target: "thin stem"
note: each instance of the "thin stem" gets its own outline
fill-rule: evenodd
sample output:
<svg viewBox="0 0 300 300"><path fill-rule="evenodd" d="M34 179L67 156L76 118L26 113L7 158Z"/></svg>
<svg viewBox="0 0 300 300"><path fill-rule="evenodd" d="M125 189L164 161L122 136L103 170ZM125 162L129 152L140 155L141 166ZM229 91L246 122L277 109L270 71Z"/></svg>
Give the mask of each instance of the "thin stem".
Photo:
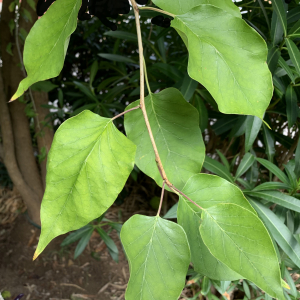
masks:
<svg viewBox="0 0 300 300"><path fill-rule="evenodd" d="M162 164L158 151L152 131L148 117L145 105L145 88L144 61L143 52L142 37L140 24L139 13L139 8L137 5L135 0L131 0L131 1L134 11L136 22L138 42L139 55L140 69L140 104L143 114L143 115L149 135L155 155L155 159L163 179L166 183L168 185L172 185L168 179Z"/></svg>
<svg viewBox="0 0 300 300"><path fill-rule="evenodd" d="M163 201L165 186L165 181L163 181L161 196L160 201L159 208L157 214L157 216L159 216L161 211Z"/></svg>
<svg viewBox="0 0 300 300"><path fill-rule="evenodd" d="M170 188L184 197L189 201L202 210L204 210L203 208L196 203L181 191L172 185L170 187L168 184L169 188Z"/></svg>
<svg viewBox="0 0 300 300"><path fill-rule="evenodd" d="M142 61L144 61L144 65L145 75L146 84L148 89L149 94L152 93L150 87L148 79L147 69L145 59Z"/></svg>
<svg viewBox="0 0 300 300"><path fill-rule="evenodd" d="M139 7L140 10L151 10L162 13L163 14L168 15L174 18L175 18L175 15L171 13L165 11L157 8L150 7L144 6L146 7Z"/></svg>
<svg viewBox="0 0 300 300"><path fill-rule="evenodd" d="M138 106L132 108L121 113L117 115L111 119L112 121L122 116L123 115L125 115L127 113L137 109L141 108L139 104Z"/></svg>

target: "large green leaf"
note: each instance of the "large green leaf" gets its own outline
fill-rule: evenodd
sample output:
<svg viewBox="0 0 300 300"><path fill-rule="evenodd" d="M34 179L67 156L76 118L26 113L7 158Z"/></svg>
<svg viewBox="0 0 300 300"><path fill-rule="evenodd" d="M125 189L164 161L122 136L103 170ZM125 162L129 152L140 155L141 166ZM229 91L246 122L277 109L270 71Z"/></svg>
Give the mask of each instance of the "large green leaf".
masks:
<svg viewBox="0 0 300 300"><path fill-rule="evenodd" d="M57 236L76 229L80 228L101 215L111 206L123 187L134 166L135 145L116 129L111 119L101 117L89 111L85 111L64 122L56 132L48 158L46 184L46 189L41 208L41 216L42 230L35 257L39 255L51 240Z"/></svg>
<svg viewBox="0 0 300 300"><path fill-rule="evenodd" d="M44 16L42 17L35 23L25 41L24 56L24 63L28 76L20 84L17 91L14 95L11 100L14 100L21 96L32 84L58 76L62 69L69 42L70 36L75 30L77 25L77 17L82 1L80 0L57 0L50 7Z"/></svg>
<svg viewBox="0 0 300 300"><path fill-rule="evenodd" d="M191 104L187 103L180 92L173 88L168 88L157 94L150 94L145 100L145 104L149 120L159 153L165 170L169 180L180 190L189 178L195 174L200 173L205 154L205 150L201 132L199 126L199 119L197 110ZM135 110L130 113L125 115L125 127L128 138L137 145L136 164L144 173L151 177L160 185L162 184L162 179L157 167L154 153L149 136L141 110ZM127 110L138 105L138 101L128 105Z"/></svg>
<svg viewBox="0 0 300 300"><path fill-rule="evenodd" d="M266 63L267 55L267 49L266 44L260 35L256 32L242 20L219 8L211 5L199 5L186 13L175 17L171 24L175 29L184 34L186 38L186 42L189 52L189 62L188 71L190 76L205 86L217 102L221 112L233 114L243 114L254 115L262 118L273 94L273 87L271 74Z"/></svg>
<svg viewBox="0 0 300 300"><path fill-rule="evenodd" d="M230 0L185 0L184 4L182 0L153 0L154 3L161 8L173 14L178 15L184 14L193 8L199 5L204 4L208 4L213 5L220 8L237 17L241 18L241 16L239 8Z"/></svg>
<svg viewBox="0 0 300 300"><path fill-rule="evenodd" d="M214 257L205 245L200 235L199 228L201 221L201 216L202 210L181 196L180 199L177 214L178 222L184 229L188 237L191 253L192 262L195 270L199 273L207 276L212 279L219 280L235 280L243 278L243 276L236 273ZM199 205L204 208L208 208L220 203L234 203L242 206L255 213L254 210L238 188L224 179L213 175L204 174L200 174L192 177L188 180L186 185L183 190L184 193Z"/></svg>
<svg viewBox="0 0 300 300"><path fill-rule="evenodd" d="M126 300L177 300L185 284L185 279L190 261L190 254L189 247L186 235L182 227L175 223L163 219L159 217L150 217L138 215L134 215L123 225L121 233L121 239L129 261L130 269L130 278L125 296Z"/></svg>
<svg viewBox="0 0 300 300"><path fill-rule="evenodd" d="M202 222L200 226L200 233L204 242L213 255L229 267L254 283L268 294L273 297L281 300L285 300L281 286L281 279L279 265L276 252L273 243L269 234L262 222L257 216L248 210L236 204L219 204L203 211L202 216Z"/></svg>

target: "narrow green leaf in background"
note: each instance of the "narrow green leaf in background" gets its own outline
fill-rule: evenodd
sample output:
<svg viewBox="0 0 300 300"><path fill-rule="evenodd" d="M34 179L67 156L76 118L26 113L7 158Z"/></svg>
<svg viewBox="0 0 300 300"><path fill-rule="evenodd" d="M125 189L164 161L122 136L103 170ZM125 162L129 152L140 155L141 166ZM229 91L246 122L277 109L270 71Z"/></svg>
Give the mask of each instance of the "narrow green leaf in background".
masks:
<svg viewBox="0 0 300 300"><path fill-rule="evenodd" d="M299 178L300 176L300 139L299 137L298 142L295 154L295 165L294 172L297 178Z"/></svg>
<svg viewBox="0 0 300 300"><path fill-rule="evenodd" d="M99 53L98 55L103 58L113 61L127 63L137 64L137 62L130 58L120 55L116 54L104 53Z"/></svg>
<svg viewBox="0 0 300 300"><path fill-rule="evenodd" d="M283 29L282 25L278 16L275 10L273 10L271 25L271 38L273 42L273 46L275 46L282 41L284 32Z"/></svg>
<svg viewBox="0 0 300 300"><path fill-rule="evenodd" d="M61 244L61 247L64 247L68 245L77 241L78 240L87 232L94 227L91 225L87 225L83 227L76 231L71 233Z"/></svg>
<svg viewBox="0 0 300 300"><path fill-rule="evenodd" d="M185 284L185 279L190 261L190 252L186 234L180 225L163 219L159 217L151 217L138 215L134 215L123 225L121 233L121 240L127 255L130 267L130 277L125 296L126 300L134 300L139 299L144 300L148 299L163 300L167 299L172 300L177 300L180 295Z"/></svg>
<svg viewBox="0 0 300 300"><path fill-rule="evenodd" d="M240 163L236 172L235 178L239 178L242 175L252 166L255 161L255 156L254 156L250 153L246 153Z"/></svg>
<svg viewBox="0 0 300 300"><path fill-rule="evenodd" d="M199 116L199 125L202 133L207 128L208 124L208 112L203 100L201 98L197 93L194 97L193 103L195 108L198 110Z"/></svg>
<svg viewBox="0 0 300 300"><path fill-rule="evenodd" d="M300 269L300 246L296 239L286 226L271 210L263 205L257 201L250 199L250 202L257 212L259 216L263 221L266 226L278 244L281 248Z"/></svg>
<svg viewBox="0 0 300 300"><path fill-rule="evenodd" d="M279 51L277 46L273 46L273 47L269 49L267 59L267 63L271 73L273 74L277 68L278 61L280 56L280 51Z"/></svg>
<svg viewBox="0 0 300 300"><path fill-rule="evenodd" d="M266 63L267 57L267 47L262 37L241 19L213 5L199 5L183 15L176 16L170 25L186 35L188 41L189 61L188 69L189 75L207 88L218 104L220 111L224 113L231 114L253 115L262 118L273 94L273 87L271 74ZM246 34L247 39L243 38Z"/></svg>
<svg viewBox="0 0 300 300"><path fill-rule="evenodd" d="M200 226L200 233L204 242L214 256L235 271L254 283L271 296L281 300L285 300L281 285L281 279L279 265L276 252L269 234L262 222L257 215L238 205L234 204L218 204L202 212L202 222Z"/></svg>
<svg viewBox="0 0 300 300"><path fill-rule="evenodd" d="M297 95L292 85L289 85L287 88L285 96L286 104L286 109L288 121L288 125L290 129L295 123L297 119L299 112L299 108L297 102Z"/></svg>
<svg viewBox="0 0 300 300"><path fill-rule="evenodd" d="M78 256L80 256L88 244L89 241L91 237L94 230L94 228L90 228L89 230L84 233L77 245L75 249L74 255L74 259L78 258Z"/></svg>
<svg viewBox="0 0 300 300"><path fill-rule="evenodd" d="M85 111L74 117L69 119L62 124L56 132L48 158L46 185L46 189L41 208L41 217L42 229L39 243L34 256L36 258L53 238L64 233L80 228L101 215L111 206L123 188L134 166L135 145L116 129L111 119L101 117L89 111Z"/></svg>
<svg viewBox="0 0 300 300"><path fill-rule="evenodd" d="M201 132L199 126L199 118L197 110L183 98L182 94L177 90L173 88L168 88L157 94L151 94L145 98L145 104L149 120L161 160L169 180L176 188L181 189L189 178L195 174L200 173L205 155L205 150ZM155 160L155 156L141 110L136 110L125 115L125 128L129 139L137 145L137 151L135 161L140 170L155 180L161 186L163 181L157 167ZM128 105L127 110L138 105L140 101L137 101Z"/></svg>
<svg viewBox="0 0 300 300"><path fill-rule="evenodd" d="M300 202L298 199L277 191L261 191L257 192L247 192L247 196L248 195L262 199L263 199L270 202L275 203L282 206L297 212L300 212Z"/></svg>
<svg viewBox="0 0 300 300"><path fill-rule="evenodd" d="M266 153L270 162L273 162L273 159L275 155L275 139L272 131L264 124L263 125L263 135L266 151Z"/></svg>
<svg viewBox="0 0 300 300"><path fill-rule="evenodd" d="M276 182L266 182L261 184L260 184L253 189L251 190L254 191L260 191L269 190L286 189L290 189L290 186L285 184L286 183Z"/></svg>
<svg viewBox="0 0 300 300"><path fill-rule="evenodd" d="M24 63L27 73L27 77L20 83L17 91L10 100L13 101L22 95L32 84L58 76L62 69L69 42L70 36L75 30L77 26L77 17L81 4L81 0L57 0L50 7L44 16L41 17L33 26L26 40L24 50Z"/></svg>
<svg viewBox="0 0 300 300"><path fill-rule="evenodd" d="M206 156L205 159L203 166L204 168L213 173L233 183L234 181L234 179L229 170L223 165L217 161L213 159L208 156Z"/></svg>
<svg viewBox="0 0 300 300"><path fill-rule="evenodd" d="M246 123L245 140L245 152L248 152L251 148L260 130L262 124L262 120L257 117L253 116L248 116L247 119Z"/></svg>
<svg viewBox="0 0 300 300"><path fill-rule="evenodd" d="M184 98L189 102L193 95L199 83L196 81L190 78L190 77L187 72L184 77L183 82L181 89L181 92Z"/></svg>
<svg viewBox="0 0 300 300"><path fill-rule="evenodd" d="M199 230L199 226L201 222L201 210L196 206L181 196L180 199L177 214L178 222L184 229L187 235L191 251L191 258L195 271L199 273L207 276L212 279L219 280L234 280L241 279L243 276L233 271L214 257L203 242ZM244 207L255 213L255 212L238 187L219 177L206 174L199 174L190 178L183 190L184 193L199 205L205 209L213 206L219 203L234 203Z"/></svg>
<svg viewBox="0 0 300 300"><path fill-rule="evenodd" d="M279 66L284 69L289 77L294 84L295 82L295 78L294 74L291 69L288 65L286 61L280 56L279 60L278 63L279 61Z"/></svg>
<svg viewBox="0 0 300 300"><path fill-rule="evenodd" d="M285 39L287 46L289 55L298 73L299 75L300 73L300 53L298 48L295 43L291 40L287 38Z"/></svg>
<svg viewBox="0 0 300 300"><path fill-rule="evenodd" d="M268 169L270 171L276 176L283 182L287 185L291 186L290 185L289 179L287 177L276 165L269 161L261 158L256 158L258 162Z"/></svg>
<svg viewBox="0 0 300 300"><path fill-rule="evenodd" d="M118 262L118 258L119 252L117 247L113 240L110 237L107 233L106 231L99 227L98 226L97 230L102 240L103 240L107 247L113 259L117 262Z"/></svg>
<svg viewBox="0 0 300 300"><path fill-rule="evenodd" d="M282 0L272 0L272 5L280 21L281 25L283 29L284 34L286 37L287 31L287 20L286 11Z"/></svg>

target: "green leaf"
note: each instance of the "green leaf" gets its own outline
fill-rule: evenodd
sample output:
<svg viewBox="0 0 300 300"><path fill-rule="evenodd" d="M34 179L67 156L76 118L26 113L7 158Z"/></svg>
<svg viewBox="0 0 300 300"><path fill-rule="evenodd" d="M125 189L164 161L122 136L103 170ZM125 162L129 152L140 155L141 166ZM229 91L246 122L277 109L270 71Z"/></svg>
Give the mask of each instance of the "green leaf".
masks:
<svg viewBox="0 0 300 300"><path fill-rule="evenodd" d="M264 183L263 183L254 188L252 191L260 191L269 190L286 189L286 190L290 189L290 186L280 182L266 182Z"/></svg>
<svg viewBox="0 0 300 300"><path fill-rule="evenodd" d="M74 254L74 259L78 258L82 252L83 252L87 245L91 237L94 230L94 228L90 228L90 230L84 233L76 247Z"/></svg>
<svg viewBox="0 0 300 300"><path fill-rule="evenodd" d="M295 154L295 165L294 172L297 178L299 178L300 176L300 139L298 139L298 142Z"/></svg>
<svg viewBox="0 0 300 300"><path fill-rule="evenodd" d="M150 94L145 99L145 104L149 120L161 160L168 178L172 184L180 190L189 178L196 173L200 173L205 154L205 150L201 132L199 126L199 118L197 110L191 104L187 103L180 92L173 88L168 88L157 94ZM125 115L125 127L128 138L137 145L137 150L135 162L139 169L152 178L161 186L163 181L157 167L155 160L155 156L141 110L135 110ZM136 101L128 106L127 110L138 105L140 101Z"/></svg>
<svg viewBox="0 0 300 300"><path fill-rule="evenodd" d="M32 28L25 42L24 55L24 63L27 73L27 77L20 82L17 92L12 96L11 102L21 96L32 84L58 76L62 69L69 42L70 36L75 30L77 26L77 17L81 4L81 0L57 0L50 7L44 16L37 21Z"/></svg>
<svg viewBox="0 0 300 300"><path fill-rule="evenodd" d="M224 155L225 154L220 153L222 152L216 149L216 151L222 162L227 169L230 170L230 165L227 159Z"/></svg>
<svg viewBox="0 0 300 300"><path fill-rule="evenodd" d="M298 20L290 30L289 29L288 36L290 38L296 38L300 37L300 20Z"/></svg>
<svg viewBox="0 0 300 300"><path fill-rule="evenodd" d="M273 75L276 70L278 61L280 56L280 52L276 46L273 46L268 52L267 63L271 73L272 73Z"/></svg>
<svg viewBox="0 0 300 300"><path fill-rule="evenodd" d="M285 300L281 286L281 282L280 271L276 252L271 239L261 220L254 214L248 210L235 204L219 204L202 212L202 222L200 226L200 233L204 242L213 255L229 267L257 285L260 288L273 297L281 300Z"/></svg>
<svg viewBox="0 0 300 300"><path fill-rule="evenodd" d="M188 40L189 60L188 70L190 77L198 81L207 88L218 104L220 111L229 114L244 114L255 115L262 118L265 111L268 106L273 93L273 87L271 74L266 63L267 55L267 48L263 38L242 20L217 7L210 5L199 5L183 15L175 16L174 20L171 22L171 26L185 34Z"/></svg>
<svg viewBox="0 0 300 300"><path fill-rule="evenodd" d="M208 112L203 100L201 98L197 93L194 97L194 107L198 110L199 116L199 125L202 133L207 128L208 124Z"/></svg>
<svg viewBox="0 0 300 300"><path fill-rule="evenodd" d="M252 146L260 130L262 124L262 120L257 117L253 116L248 116L246 122L245 141L245 152L248 152Z"/></svg>
<svg viewBox="0 0 300 300"><path fill-rule="evenodd" d="M272 131L264 124L263 125L263 135L266 151L266 153L270 162L272 162L275 155L275 139Z"/></svg>
<svg viewBox="0 0 300 300"><path fill-rule="evenodd" d="M95 101L97 103L99 102L97 98L86 85L80 82L76 81L74 81L74 85L83 93L90 99L93 101Z"/></svg>
<svg viewBox="0 0 300 300"><path fill-rule="evenodd" d="M168 219L176 219L177 217L177 213L178 203L176 203L176 204L172 206L164 216L163 218Z"/></svg>
<svg viewBox="0 0 300 300"><path fill-rule="evenodd" d="M123 225L121 233L121 240L127 255L130 267L130 277L125 296L126 300L147 299L163 300L168 299L173 300L177 300L180 295L185 284L185 279L190 261L190 254L189 247L186 235L182 227L175 223L163 219L159 217L150 217L138 215L134 215Z"/></svg>
<svg viewBox="0 0 300 300"><path fill-rule="evenodd" d="M130 58L122 56L122 55L113 54L105 53L98 53L99 56L106 59L113 61L127 63L137 64L137 62Z"/></svg>
<svg viewBox="0 0 300 300"><path fill-rule="evenodd" d="M235 178L239 178L242 175L252 166L255 161L255 157L250 153L246 153L240 163L236 172Z"/></svg>
<svg viewBox="0 0 300 300"><path fill-rule="evenodd" d="M187 12L193 8L201 4L210 4L220 8L229 13L230 13L236 17L242 18L239 10L237 6L230 0L188 0L184 1L184 5L182 5L182 0L153 0L154 3L161 8L173 14L178 15L183 14Z"/></svg>
<svg viewBox="0 0 300 300"><path fill-rule="evenodd" d="M273 46L275 46L281 42L283 38L283 30L282 25L278 16L275 10L273 10L271 25L271 37Z"/></svg>
<svg viewBox="0 0 300 300"><path fill-rule="evenodd" d="M203 166L204 168L213 173L233 183L234 181L234 179L227 168L217 161L213 159L208 156L206 156L205 159Z"/></svg>
<svg viewBox="0 0 300 300"><path fill-rule="evenodd" d="M272 3L272 5L280 21L281 25L283 29L284 34L286 37L287 31L287 20L286 11L282 0L273 0Z"/></svg>
<svg viewBox="0 0 300 300"><path fill-rule="evenodd" d="M124 31L109 31L104 33L105 36L110 36L116 38L127 40L135 42L137 42L137 37L136 33L132 33Z"/></svg>
<svg viewBox="0 0 300 300"><path fill-rule="evenodd" d="M42 91L48 93L58 87L58 85L56 85L49 81L40 81L42 82L38 82L32 85L31 88L33 91L37 91L42 92Z"/></svg>
<svg viewBox="0 0 300 300"><path fill-rule="evenodd" d="M189 102L193 95L198 85L198 83L199 82L195 81L189 77L188 73L186 73L184 77L183 82L181 89L181 92L186 101L188 101Z"/></svg>
<svg viewBox="0 0 300 300"><path fill-rule="evenodd" d="M283 58L280 55L279 62L280 67L284 69L289 77L295 85L295 78L294 74L291 69Z"/></svg>
<svg viewBox="0 0 300 300"><path fill-rule="evenodd" d="M98 226L97 231L102 239L106 245L112 258L117 262L119 261L118 256L119 256L119 252L117 247L113 240L110 238L106 231L104 231L100 226L99 228Z"/></svg>
<svg viewBox="0 0 300 300"><path fill-rule="evenodd" d="M289 180L285 174L275 165L267 160L259 158L256 158L258 162L268 169L270 171L276 176L283 182L287 185L290 186L290 184Z"/></svg>
<svg viewBox="0 0 300 300"><path fill-rule="evenodd" d="M242 276L233 271L214 257L205 245L200 235L199 228L201 221L201 210L196 206L181 196L180 199L177 213L178 217L178 222L184 229L188 238L191 251L191 258L195 271L216 280L234 280L241 279ZM242 192L238 188L222 178L216 176L205 174L200 174L192 177L188 180L183 192L200 206L206 209L220 203L234 203L242 206L256 213L244 196Z"/></svg>
<svg viewBox="0 0 300 300"><path fill-rule="evenodd" d="M296 239L286 226L271 210L263 205L257 201L250 199L250 202L257 212L259 216L263 221L275 240L281 248L300 269L300 246Z"/></svg>
<svg viewBox="0 0 300 300"><path fill-rule="evenodd" d="M289 85L287 88L285 95L286 105L286 109L288 121L288 125L290 129L295 123L297 119L299 112L299 108L297 102L297 95L292 85Z"/></svg>
<svg viewBox="0 0 300 300"><path fill-rule="evenodd" d="M70 244L75 242L81 238L82 236L86 234L86 232L90 231L91 227L92 228L94 227L91 225L87 225L83 227L76 231L71 233L61 244L61 245L59 246L64 247Z"/></svg>
<svg viewBox="0 0 300 300"><path fill-rule="evenodd" d="M246 194L255 197L260 198L272 203L275 203L282 206L297 212L300 212L300 202L299 200L295 198L277 191L261 191L257 192L249 192Z"/></svg>
<svg viewBox="0 0 300 300"><path fill-rule="evenodd" d="M293 64L295 67L298 73L299 75L300 73L300 53L298 48L295 43L291 40L287 38L285 39L287 46L289 55Z"/></svg>
<svg viewBox="0 0 300 300"><path fill-rule="evenodd" d="M62 124L56 132L48 158L46 185L46 189L41 208L41 215L42 231L34 258L38 256L52 239L61 234L80 228L101 215L111 206L123 188L134 166L135 145L116 129L111 119L101 117L88 111L84 111L75 117L69 119Z"/></svg>

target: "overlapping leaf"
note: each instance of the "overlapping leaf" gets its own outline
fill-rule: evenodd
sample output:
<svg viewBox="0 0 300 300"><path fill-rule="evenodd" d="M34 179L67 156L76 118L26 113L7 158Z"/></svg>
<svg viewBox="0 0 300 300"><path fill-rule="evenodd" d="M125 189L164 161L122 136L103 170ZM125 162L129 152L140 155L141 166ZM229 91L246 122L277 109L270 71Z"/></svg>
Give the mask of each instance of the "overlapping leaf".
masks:
<svg viewBox="0 0 300 300"><path fill-rule="evenodd" d="M205 86L217 102L221 112L233 114L247 114L256 116L262 118L273 94L273 87L271 75L266 63L267 55L267 49L266 44L260 35L256 32L241 19L213 5L200 5L181 15L176 15L171 24L180 34L184 39L189 51L189 62L188 71L190 76Z"/></svg>
<svg viewBox="0 0 300 300"><path fill-rule="evenodd" d="M80 0L56 0L50 7L46 14L37 21L32 28L25 42L24 55L24 63L28 77L26 78L20 83L17 91L14 95L11 100L14 100L21 96L32 84L58 76L63 67L64 61L68 46L70 36L75 30L77 26L77 17L82 1Z"/></svg>
<svg viewBox="0 0 300 300"><path fill-rule="evenodd" d="M199 119L197 110L185 100L180 92L173 88L168 88L157 94L150 94L145 100L145 104L149 120L159 153L168 178L177 188L181 189L190 177L200 172L205 155L205 150L201 132L199 126ZM125 115L125 127L128 138L137 145L136 164L144 173L151 177L160 185L162 184L162 179L157 167L154 153L149 136L141 110L136 110ZM137 106L139 102L137 101L128 106L127 109Z"/></svg>
<svg viewBox="0 0 300 300"><path fill-rule="evenodd" d="M281 285L281 279L279 265L276 252L272 241L268 232L259 218L254 214L248 210L236 204L218 204L202 212L202 222L200 226L200 233L204 242L213 255L229 267L254 283L268 294L273 297L281 300L285 300Z"/></svg>
<svg viewBox="0 0 300 300"><path fill-rule="evenodd" d="M125 296L126 300L177 300L185 284L185 277L190 261L190 253L186 235L182 227L175 223L163 219L159 217L151 217L135 215L123 225L121 233L121 239L129 261L130 269L130 278Z"/></svg>
<svg viewBox="0 0 300 300"><path fill-rule="evenodd" d="M194 268L198 273L203 274L213 279L220 280L235 280L243 278L243 276L233 271L220 261L214 257L204 243L200 235L199 229L202 211L196 206L181 196L177 213L178 222L184 229L188 237L191 250L191 257ZM220 203L234 203L244 207L252 212L255 212L240 190L236 186L221 178L213 175L203 174L199 174L190 178L183 190L184 193L199 205L204 208L208 208Z"/></svg>
<svg viewBox="0 0 300 300"><path fill-rule="evenodd" d="M51 240L57 236L72 230L78 229L101 215L111 206L123 187L134 166L135 145L116 129L111 119L101 117L88 111L84 112L64 122L56 132L48 158L46 185L46 191L42 202L41 213L42 231L35 257L39 255Z"/></svg>

